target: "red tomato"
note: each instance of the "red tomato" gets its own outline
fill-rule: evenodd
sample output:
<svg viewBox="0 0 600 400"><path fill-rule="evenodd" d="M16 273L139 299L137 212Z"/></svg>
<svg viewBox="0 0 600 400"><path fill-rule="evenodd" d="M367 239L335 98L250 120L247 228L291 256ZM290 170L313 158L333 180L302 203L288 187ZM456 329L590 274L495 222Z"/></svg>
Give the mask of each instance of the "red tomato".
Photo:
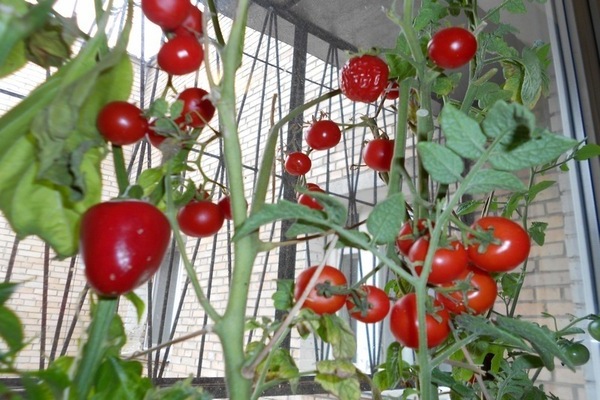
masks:
<svg viewBox="0 0 600 400"><path fill-rule="evenodd" d="M417 238L423 236L428 235L428 225L426 219L419 219L416 224L417 232L413 234L413 229L414 221L408 220L403 224L399 232L397 237L396 244L399 250L403 255L408 256L410 249L415 242Z"/></svg>
<svg viewBox="0 0 600 400"><path fill-rule="evenodd" d="M215 113L215 108L214 106L208 97L209 93L203 89L195 87L184 89L178 96L177 99L183 102L183 108L181 116L174 121L178 124L182 124L184 123L188 126L196 128L202 128L212 119Z"/></svg>
<svg viewBox="0 0 600 400"><path fill-rule="evenodd" d="M338 125L334 122L330 120L318 120L312 124L306 133L305 139L309 147L315 150L326 150L334 147L341 141L341 131Z"/></svg>
<svg viewBox="0 0 600 400"><path fill-rule="evenodd" d="M419 328L417 312L417 303L415 293L409 293L401 298L392 306L390 316L390 330L398 342L404 346L415 349L419 347L419 343L418 336ZM426 314L427 347L432 348L437 346L444 342L450 333L449 320L449 312L441 306L435 299L433 303L436 310L434 314Z"/></svg>
<svg viewBox="0 0 600 400"><path fill-rule="evenodd" d="M224 214L220 207L216 204L207 200L193 200L181 208L178 213L177 218L181 231L189 236L196 237L209 237L215 235L220 229L224 222Z"/></svg>
<svg viewBox="0 0 600 400"><path fill-rule="evenodd" d="M221 209L224 215L225 219L231 220L233 219L231 205L231 199L229 196L225 196L220 199L217 203L218 205ZM246 206L247 208L247 204L246 202Z"/></svg>
<svg viewBox="0 0 600 400"><path fill-rule="evenodd" d="M385 291L375 286L369 285L362 285L361 289L363 297L356 300L351 296L347 297L346 306L351 316L355 319L365 323L375 323L384 319L387 315L391 307L389 299Z"/></svg>
<svg viewBox="0 0 600 400"><path fill-rule="evenodd" d="M314 198L308 194L304 193L299 195L297 200L298 204L300 204L316 210L323 210L324 207ZM314 184L307 184L307 188L311 191L315 191L325 193L318 185Z"/></svg>
<svg viewBox="0 0 600 400"><path fill-rule="evenodd" d="M469 282L471 289L464 291L446 292L444 293L438 292L436 296L437 300L444 305L447 310L456 314L468 312L476 315L483 314L493 307L497 297L497 283L489 273L477 268L469 266L455 282L442 284L441 287L450 287L455 285L457 281L465 281Z"/></svg>
<svg viewBox="0 0 600 400"><path fill-rule="evenodd" d="M355 57L349 59L342 68L340 79L340 87L343 94L350 100L367 103L376 101L382 94L388 83L389 69L387 65L381 58L371 55L363 55Z"/></svg>
<svg viewBox="0 0 600 400"><path fill-rule="evenodd" d="M326 296L319 294L317 284L324 284L328 282L333 286L347 286L347 281L345 275L338 269L326 264L318 278L317 283L310 292L302 307L311 309L316 313L320 315L325 314L333 314L343 307L346 301L347 295L334 295ZM300 273L296 280L294 291L294 297L297 302L304 291L315 272L318 266L312 266Z"/></svg>
<svg viewBox="0 0 600 400"><path fill-rule="evenodd" d="M433 257L431 269L427 282L431 284L440 284L453 281L459 277L467 269L468 261L468 256L466 250L460 241L455 240L450 243L450 248L442 247L436 249ZM420 237L413 245L410 249L408 256L409 260L414 264L415 271L420 275L422 270L422 264L425 260L429 247L429 237Z"/></svg>
<svg viewBox="0 0 600 400"><path fill-rule="evenodd" d="M399 98L399 86L398 82L394 80L394 81L389 82L388 86L387 86L384 94L386 99L390 100L394 100Z"/></svg>
<svg viewBox="0 0 600 400"><path fill-rule="evenodd" d="M394 150L394 140L379 138L370 141L366 144L363 150L363 162L370 168L379 172L386 172L390 171L391 167Z"/></svg>
<svg viewBox="0 0 600 400"><path fill-rule="evenodd" d="M149 143L153 146L157 148L160 148L160 146L167 137L159 134L154 130L154 126L155 126L154 122L151 122L148 127L148 129L146 133L146 137Z"/></svg>
<svg viewBox="0 0 600 400"><path fill-rule="evenodd" d="M202 46L194 36L188 35L174 36L162 45L157 54L157 62L159 67L170 75L184 75L198 70L202 64L204 56L204 51Z"/></svg>
<svg viewBox="0 0 600 400"><path fill-rule="evenodd" d="M192 6L190 0L142 0L141 3L142 12L148 19L165 30L172 30L179 26L184 20L189 13L189 11Z"/></svg>
<svg viewBox="0 0 600 400"><path fill-rule="evenodd" d="M168 219L160 210L150 203L136 200L117 200L100 203L87 210L82 217L80 232L80 254L85 267L85 275L90 286L100 295L111 297L130 292L151 278L160 266L169 245L171 231Z"/></svg>
<svg viewBox="0 0 600 400"><path fill-rule="evenodd" d="M428 43L428 54L433 63L442 68L447 69L452 69L460 67L468 63L474 56L477 50L477 41L474 35L469 31L460 27L449 27L436 32Z"/></svg>
<svg viewBox="0 0 600 400"><path fill-rule="evenodd" d="M511 271L526 260L529 255L531 245L529 236L525 229L515 222L507 218L494 216L488 216L480 219L473 224L472 228L476 229L489 231L493 234L494 240L500 243L480 243L476 238L471 237L472 242L467 249L469 258L477 267L490 272L504 272Z"/></svg>
<svg viewBox="0 0 600 400"><path fill-rule="evenodd" d="M116 145L127 145L135 143L144 137L148 129L148 121L143 115L142 111L136 106L125 101L114 101L107 104L102 108L97 117L97 127L101 135L108 141Z"/></svg>
<svg viewBox="0 0 600 400"><path fill-rule="evenodd" d="M300 152L291 152L285 160L284 167L287 173L294 176L299 176L304 175L310 171L312 164L310 157L304 153Z"/></svg>
<svg viewBox="0 0 600 400"><path fill-rule="evenodd" d="M203 14L197 7L192 5L187 15L180 25L175 28L173 32L176 36L185 35L190 35L201 36L203 33Z"/></svg>

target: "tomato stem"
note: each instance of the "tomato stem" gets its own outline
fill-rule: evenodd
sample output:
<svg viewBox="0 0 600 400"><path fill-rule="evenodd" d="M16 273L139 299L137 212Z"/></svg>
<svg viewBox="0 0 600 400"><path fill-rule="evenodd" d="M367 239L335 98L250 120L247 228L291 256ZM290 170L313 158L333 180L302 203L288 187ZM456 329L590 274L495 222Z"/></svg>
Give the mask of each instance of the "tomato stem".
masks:
<svg viewBox="0 0 600 400"><path fill-rule="evenodd" d="M129 180L127 170L125 166L125 162L124 157L122 146L116 145L112 145L113 160L116 176L119 191L119 195L123 195L126 191L129 186Z"/></svg>

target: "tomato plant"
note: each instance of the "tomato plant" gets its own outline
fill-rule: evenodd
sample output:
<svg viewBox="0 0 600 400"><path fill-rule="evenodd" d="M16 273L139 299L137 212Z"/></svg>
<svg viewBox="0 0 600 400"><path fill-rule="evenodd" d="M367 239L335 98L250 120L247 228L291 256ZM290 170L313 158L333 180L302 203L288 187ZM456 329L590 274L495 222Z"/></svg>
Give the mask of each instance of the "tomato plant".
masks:
<svg viewBox="0 0 600 400"><path fill-rule="evenodd" d="M189 13L192 6L190 0L142 0L141 3L142 12L148 19L165 30L171 30L177 28L182 23Z"/></svg>
<svg viewBox="0 0 600 400"><path fill-rule="evenodd" d="M426 236L429 230L428 223L428 219L420 219L415 222L412 220L407 220L402 226L398 234L396 241L396 245L401 254L408 256L410 249L417 239L422 236ZM415 233L413 230L413 226L416 224L417 229Z"/></svg>
<svg viewBox="0 0 600 400"><path fill-rule="evenodd" d="M449 27L437 31L432 37L428 44L427 50L430 59L438 66L445 69L453 69L458 68L466 64L475 56L477 49L477 41L474 35L469 31L460 27Z"/></svg>
<svg viewBox="0 0 600 400"><path fill-rule="evenodd" d="M368 103L376 101L383 93L388 83L389 71L388 65L380 58L376 56L365 54L366 55L356 56L351 58L343 65L340 75L340 88L343 93L349 100Z"/></svg>
<svg viewBox="0 0 600 400"><path fill-rule="evenodd" d="M127 145L135 143L143 138L148 129L148 122L140 109L136 106L125 101L114 101L105 105L98 114L97 121L97 127L102 136L108 141L116 145Z"/></svg>
<svg viewBox="0 0 600 400"><path fill-rule="evenodd" d="M183 107L181 115L175 120L176 123L185 125L196 128L202 128L212 119L215 113L215 108L208 96L210 96L208 92L201 88L196 87L192 87L184 90L178 95L177 100L183 101Z"/></svg>
<svg viewBox="0 0 600 400"><path fill-rule="evenodd" d="M310 157L306 154L301 152L293 152L287 155L285 162L284 167L287 173L294 176L301 176L306 174L310 171L312 164Z"/></svg>
<svg viewBox="0 0 600 400"><path fill-rule="evenodd" d="M342 135L339 126L333 121L325 119L321 119L312 123L305 135L305 140L309 147L315 150L325 150L333 148L340 142Z"/></svg>
<svg viewBox="0 0 600 400"><path fill-rule="evenodd" d="M457 240L450 240L448 246L440 247L436 249L432 261L431 270L426 282L433 284L440 284L452 281L461 276L467 268L468 262L467 252L462 243ZM421 237L414 242L409 251L408 258L414 265L416 273L420 275L423 267L429 247L429 239L426 237Z"/></svg>
<svg viewBox="0 0 600 400"><path fill-rule="evenodd" d="M498 291L497 284L493 277L487 272L471 266L468 267L454 282L446 283L440 286L447 288L451 287L461 281L467 282L469 288L465 290L459 290L451 292L438 292L436 296L437 300L448 310L453 313L458 314L466 312L471 313L476 315L485 313L492 308L496 300Z"/></svg>
<svg viewBox="0 0 600 400"><path fill-rule="evenodd" d="M171 229L166 216L157 208L149 203L136 200L116 200L97 204L86 211L82 218L80 233L80 252L85 268L85 275L90 286L101 296L116 296L130 292L152 277L161 264L170 241Z"/></svg>
<svg viewBox="0 0 600 400"><path fill-rule="evenodd" d="M386 172L390 171L394 150L394 141L386 138L379 138L368 141L363 149L363 154L362 154L364 163L370 168L379 172Z"/></svg>
<svg viewBox="0 0 600 400"><path fill-rule="evenodd" d="M374 323L383 320L388 314L391 306L390 301L386 292L376 286L370 285L364 285L360 287L359 292L355 292L347 297L346 305L351 317L364 323Z"/></svg>
<svg viewBox="0 0 600 400"><path fill-rule="evenodd" d="M223 225L225 217L221 208L216 204L208 200L193 200L181 208L177 215L177 221L182 232L189 236L196 237L209 237L214 235L220 230Z"/></svg>
<svg viewBox="0 0 600 400"><path fill-rule="evenodd" d="M467 248L469 259L480 268L490 272L504 272L511 271L526 260L530 252L531 242L529 235L519 224L507 218L494 216L488 216L480 219L473 224L472 228L480 232L485 232L492 236L483 241L475 238L471 236L472 243Z"/></svg>
<svg viewBox="0 0 600 400"><path fill-rule="evenodd" d="M418 322L417 307L417 299L415 293L410 293L405 295L395 302L392 306L389 319L391 332L399 343L406 347L415 349L419 347L419 342L418 333L420 329ZM434 311L426 313L426 326L427 348L433 348L443 343L447 338L450 332L448 311L442 307L440 303L434 300L433 303Z"/></svg>
<svg viewBox="0 0 600 400"><path fill-rule="evenodd" d="M318 278L315 287L312 288L302 306L304 308L308 308L319 314L332 314L338 311L345 305L347 296L346 294L331 294L331 286L344 288L348 285L345 275L338 269L329 265L325 265ZM310 280L317 270L318 266L312 266L301 272L296 279L294 290L294 298L297 301L305 290Z"/></svg>
<svg viewBox="0 0 600 400"><path fill-rule="evenodd" d="M161 46L157 55L157 62L159 67L170 75L184 75L198 70L202 64L204 57L204 52L203 48L195 36L189 35L179 35L171 38Z"/></svg>

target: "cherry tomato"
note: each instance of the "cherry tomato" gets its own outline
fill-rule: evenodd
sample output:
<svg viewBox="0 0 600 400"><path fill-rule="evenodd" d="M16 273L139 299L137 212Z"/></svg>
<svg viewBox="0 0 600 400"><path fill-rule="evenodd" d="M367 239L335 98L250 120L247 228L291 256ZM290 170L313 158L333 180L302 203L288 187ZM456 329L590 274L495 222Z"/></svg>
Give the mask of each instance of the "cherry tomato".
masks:
<svg viewBox="0 0 600 400"><path fill-rule="evenodd" d="M190 0L141 0L141 6L143 14L151 21L165 30L172 30L179 26L184 20L189 13L190 8L193 7Z"/></svg>
<svg viewBox="0 0 600 400"><path fill-rule="evenodd" d="M375 286L369 285L364 285L360 287L362 297L355 300L352 296L348 296L346 303L346 305L351 317L365 323L375 323L384 319L387 315L391 307L389 299L385 291Z"/></svg>
<svg viewBox="0 0 600 400"><path fill-rule="evenodd" d="M376 101L382 94L388 84L389 70L388 66L381 58L371 55L363 55L350 58L342 68L340 76L340 87L343 94L349 99L353 101L370 103Z"/></svg>
<svg viewBox="0 0 600 400"><path fill-rule="evenodd" d="M116 145L127 145L135 143L144 137L148 129L148 121L143 115L142 111L136 106L125 101L114 101L105 105L100 111L97 117L97 127L101 135L108 141Z"/></svg>
<svg viewBox="0 0 600 400"><path fill-rule="evenodd" d="M585 364L589 361L590 357L590 353L588 348L584 344L577 342L572 342L568 341L560 346L563 353L568 360L575 366L580 366Z"/></svg>
<svg viewBox="0 0 600 400"><path fill-rule="evenodd" d="M416 295L413 292L405 295L394 303L391 309L390 318L390 330L398 342L403 346L415 349L419 347L419 343L418 334L419 330ZM444 342L450 333L449 320L449 313L435 299L433 303L436 310L433 314L429 313L426 314L426 327L427 347L432 348L437 346Z"/></svg>
<svg viewBox="0 0 600 400"><path fill-rule="evenodd" d="M471 289L464 291L446 292L444 293L438 292L436 297L444 306L448 311L458 314L467 312L476 315L483 314L492 308L496 300L498 291L496 282L492 276L487 272L477 268L469 266L455 282L442 284L441 287L450 287L455 285L459 281L467 281L470 285Z"/></svg>
<svg viewBox="0 0 600 400"><path fill-rule="evenodd" d="M191 127L198 128L204 127L213 117L216 109L208 97L209 93L203 89L195 87L191 87L184 90L178 95L177 99L183 102L182 115L175 119L176 124L184 124Z"/></svg>
<svg viewBox="0 0 600 400"><path fill-rule="evenodd" d="M321 273L318 278L317 283L310 292L302 307L311 309L316 313L320 315L325 314L333 314L343 307L346 301L347 295L336 294L327 296L319 294L317 285L328 283L333 286L338 286L347 287L347 281L345 275L338 269L329 265L325 265ZM318 267L319 266L312 266L300 273L297 278L294 289L294 297L296 301L299 299Z"/></svg>
<svg viewBox="0 0 600 400"><path fill-rule="evenodd" d="M438 66L445 69L452 69L460 67L468 63L474 56L477 50L477 41L474 35L469 31L460 27L451 27L442 29L434 34L429 42L427 47L429 58Z"/></svg>
<svg viewBox="0 0 600 400"><path fill-rule="evenodd" d="M202 64L204 56L204 51L202 46L194 36L188 35L182 35L173 37L163 44L160 48L157 55L157 62L159 67L170 75L184 75L198 70Z"/></svg>
<svg viewBox="0 0 600 400"><path fill-rule="evenodd" d="M224 215L225 219L231 220L233 219L231 205L231 198L228 196L223 196L217 203L218 205L221 209ZM246 201L246 203L246 208L248 205Z"/></svg>
<svg viewBox="0 0 600 400"><path fill-rule="evenodd" d="M413 234L413 228L414 222L411 220L407 220L402 226L398 234L396 242L397 247L402 255L408 256L410 249L415 242L419 237L428 235L428 225L426 219L419 219L416 224L417 232Z"/></svg>
<svg viewBox="0 0 600 400"><path fill-rule="evenodd" d="M155 125L154 121L150 123L149 122L148 128L146 132L146 137L148 141L152 146L156 148L160 148L160 147L163 142L167 137L163 135L158 134L154 129Z"/></svg>
<svg viewBox="0 0 600 400"><path fill-rule="evenodd" d="M588 331L590 335L594 340L599 341L600 341L600 318L596 318L591 321L588 325Z"/></svg>
<svg viewBox="0 0 600 400"><path fill-rule="evenodd" d="M299 195L297 200L298 204L300 204L316 210L323 210L324 207L314 198L308 194L304 193ZM314 184L307 184L308 191L325 192L318 185ZM310 188L308 185L311 185Z"/></svg>
<svg viewBox="0 0 600 400"><path fill-rule="evenodd" d="M181 208L177 215L177 219L182 232L189 236L196 237L208 237L212 236L218 232L222 226L225 218L222 209L216 204L207 200L193 200Z"/></svg>
<svg viewBox="0 0 600 400"><path fill-rule="evenodd" d="M453 281L463 274L467 268L468 262L468 258L467 251L459 240L454 240L450 242L449 247L440 247L436 249L433 258L430 273L428 277L427 282L431 284L440 284ZM408 256L409 260L414 264L415 271L420 275L423 268L422 265L425 260L429 247L429 237L420 237L413 245L410 249Z"/></svg>
<svg viewBox="0 0 600 400"><path fill-rule="evenodd" d="M388 86L386 87L384 95L386 99L390 100L394 100L399 98L399 86L398 82L394 80L394 81L389 82Z"/></svg>
<svg viewBox="0 0 600 400"><path fill-rule="evenodd" d="M390 171L394 150L394 140L382 138L378 138L368 142L363 149L363 162L370 168L379 172L386 172Z"/></svg>
<svg viewBox="0 0 600 400"><path fill-rule="evenodd" d="M187 35L194 35L198 37L203 34L203 14L197 7L192 5L187 15L180 25L179 25L173 30L174 36Z"/></svg>
<svg viewBox="0 0 600 400"><path fill-rule="evenodd" d="M291 152L287 157L284 164L284 167L287 173L294 176L299 176L304 175L310 171L312 164L310 157L304 153L300 152Z"/></svg>
<svg viewBox="0 0 600 400"><path fill-rule="evenodd" d="M97 204L88 209L82 217L80 232L80 252L85 268L85 275L88 283L99 295L110 297L117 296L131 291L151 278L160 266L170 242L171 231L168 219L160 210L150 203L137 200L116 200Z"/></svg>
<svg viewBox="0 0 600 400"><path fill-rule="evenodd" d="M315 150L326 150L334 147L341 141L341 131L338 125L334 122L330 120L318 120L312 124L306 133L305 139L309 147Z"/></svg>
<svg viewBox="0 0 600 400"><path fill-rule="evenodd" d="M490 272L504 272L511 271L527 259L531 247L529 235L520 225L510 219L494 216L488 216L480 219L473 224L472 228L489 231L493 234L494 240L499 242L498 244L492 243L487 244L478 242L474 237L472 242L467 249L470 260L478 267Z"/></svg>

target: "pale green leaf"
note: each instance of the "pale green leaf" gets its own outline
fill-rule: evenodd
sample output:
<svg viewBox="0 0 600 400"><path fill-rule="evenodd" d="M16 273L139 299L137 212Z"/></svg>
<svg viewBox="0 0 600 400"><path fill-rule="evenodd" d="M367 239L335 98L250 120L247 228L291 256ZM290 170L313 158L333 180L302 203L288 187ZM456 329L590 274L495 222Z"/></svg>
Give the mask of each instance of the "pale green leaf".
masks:
<svg viewBox="0 0 600 400"><path fill-rule="evenodd" d="M443 109L441 115L441 125L443 133L447 140L445 145L461 156L466 158L475 159L481 156L485 150L485 146L487 139L480 128L479 123L460 111L455 107L451 105L446 105Z"/></svg>
<svg viewBox="0 0 600 400"><path fill-rule="evenodd" d="M458 155L448 148L436 143L428 142L420 142L417 147L418 152L424 167L430 175L433 180L440 183L449 184L457 182L463 179L461 175L464 169L464 162Z"/></svg>
<svg viewBox="0 0 600 400"><path fill-rule="evenodd" d="M520 191L527 189L525 185L518 177L509 172L486 169L478 171L473 177L466 189L466 193L473 194L483 194L491 192L495 190Z"/></svg>
<svg viewBox="0 0 600 400"><path fill-rule="evenodd" d="M405 215L406 211L404 195L401 193L397 193L376 204L367 219L367 228L376 243L381 244L386 243L390 243L396 240L399 231L405 219Z"/></svg>

